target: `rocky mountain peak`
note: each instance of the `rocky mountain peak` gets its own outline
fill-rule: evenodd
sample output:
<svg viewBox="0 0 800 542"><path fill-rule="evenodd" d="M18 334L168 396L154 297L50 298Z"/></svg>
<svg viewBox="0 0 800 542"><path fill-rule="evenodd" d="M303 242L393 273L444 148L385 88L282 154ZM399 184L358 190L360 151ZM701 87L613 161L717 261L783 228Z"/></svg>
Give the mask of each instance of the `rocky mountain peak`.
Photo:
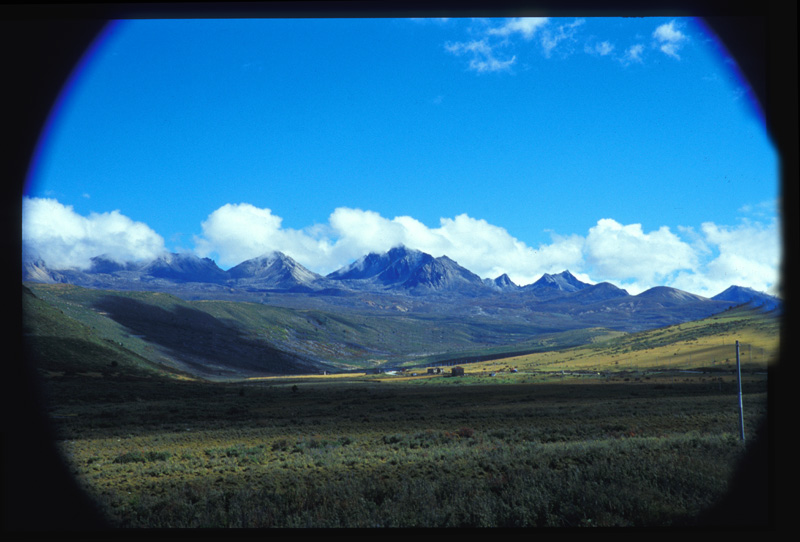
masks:
<svg viewBox="0 0 800 542"><path fill-rule="evenodd" d="M502 290L514 289L518 289L520 287L512 281L508 275L504 273L492 281L490 281L493 285Z"/></svg>
<svg viewBox="0 0 800 542"><path fill-rule="evenodd" d="M526 289L535 290L545 289L550 290L556 290L564 292L575 292L583 289L589 286L589 284L581 282L567 270L557 274L550 274L546 273L538 280L532 284L526 287Z"/></svg>
<svg viewBox="0 0 800 542"><path fill-rule="evenodd" d="M299 287L312 288L317 281L322 280L321 276L309 270L282 252L275 251L252 259L247 260L228 270L227 274L230 280L242 282L250 287L261 287L265 289L282 289L291 290Z"/></svg>
<svg viewBox="0 0 800 542"><path fill-rule="evenodd" d="M736 304L742 304L746 303L754 307L758 307L767 310L782 309L782 302L780 298L746 287L733 285L722 292L712 297L711 299L721 301L727 301Z"/></svg>
<svg viewBox="0 0 800 542"><path fill-rule="evenodd" d="M141 268L143 274L154 278L174 280L181 282L197 282L218 283L225 280L227 274L216 265L214 261L208 258L201 258L195 255L187 253L168 253L158 257Z"/></svg>

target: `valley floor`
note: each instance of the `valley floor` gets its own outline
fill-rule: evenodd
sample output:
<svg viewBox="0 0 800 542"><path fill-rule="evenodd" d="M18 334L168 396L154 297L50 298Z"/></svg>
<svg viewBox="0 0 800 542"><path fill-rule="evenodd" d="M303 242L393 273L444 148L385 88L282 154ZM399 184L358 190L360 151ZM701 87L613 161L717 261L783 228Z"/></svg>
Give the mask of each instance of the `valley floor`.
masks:
<svg viewBox="0 0 800 542"><path fill-rule="evenodd" d="M671 375L603 379L561 376L556 380L532 382L529 375L507 375L504 381L464 377L392 380L388 378L300 378L216 384L136 378L109 380L78 375L48 378L49 414L57 429L58 447L76 479L99 506L111 527L133 528L258 527L669 527L716 523L756 524L766 521L767 494L749 493L750 514L729 518L706 514L728 491L749 444L767 437L759 432L767 417L767 374L748 374L744 386L746 445L740 441L736 379L687 372L679 378ZM766 480L767 466L761 463L750 475Z"/></svg>

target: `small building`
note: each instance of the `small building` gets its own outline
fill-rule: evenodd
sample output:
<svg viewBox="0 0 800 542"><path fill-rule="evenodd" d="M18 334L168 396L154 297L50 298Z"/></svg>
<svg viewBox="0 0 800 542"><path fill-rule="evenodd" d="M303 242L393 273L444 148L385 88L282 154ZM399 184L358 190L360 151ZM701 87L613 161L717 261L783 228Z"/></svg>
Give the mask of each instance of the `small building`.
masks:
<svg viewBox="0 0 800 542"><path fill-rule="evenodd" d="M464 376L465 372L463 367L458 366L452 368L451 373L452 376Z"/></svg>
<svg viewBox="0 0 800 542"><path fill-rule="evenodd" d="M427 370L427 374L440 374L442 373L442 369L440 367L437 367L433 368L428 368Z"/></svg>

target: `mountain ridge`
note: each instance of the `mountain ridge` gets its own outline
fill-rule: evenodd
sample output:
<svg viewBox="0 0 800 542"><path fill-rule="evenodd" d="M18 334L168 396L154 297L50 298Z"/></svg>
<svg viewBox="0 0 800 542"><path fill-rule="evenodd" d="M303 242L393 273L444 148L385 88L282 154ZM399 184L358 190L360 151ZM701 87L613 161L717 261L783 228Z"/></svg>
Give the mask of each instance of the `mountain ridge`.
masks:
<svg viewBox="0 0 800 542"><path fill-rule="evenodd" d="M769 311L782 309L782 302L780 298L743 286L733 285L722 292L712 297L711 299L731 302L737 305L746 304Z"/></svg>
<svg viewBox="0 0 800 542"><path fill-rule="evenodd" d="M555 290L563 292L576 292L589 286L589 284L582 282L575 277L567 270L557 274L551 274L545 273L540 279L529 285L523 287L523 289L530 290Z"/></svg>
<svg viewBox="0 0 800 542"><path fill-rule="evenodd" d="M88 270L50 269L42 259L33 256L23 263L23 281L50 283L68 283L86 287L119 290L149 290L170 292L192 299L228 298L261 302L281 302L300 307L311 303L311 297L286 297L299 294L315 297L316 307L333 305L340 308L389 306L394 310L415 310L438 312L450 312L454 315L511 314L519 318L527 318L532 311L543 310L574 314L585 312L581 305L593 305L596 312L632 314L640 310L676 310L682 307L693 307L703 314L723 310L733 303L748 303L770 310L780 306L780 299L742 287L732 287L710 299L666 286L657 286L635 296L609 283L590 284L582 282L567 270L557 274L545 274L532 284L518 286L505 273L495 279L483 279L445 255L435 258L429 254L400 245L384 253L369 253L350 264L325 276L312 272L287 255L274 251L245 261L227 270L220 269L213 260L188 253L170 253L146 262L121 263L105 256L94 257Z"/></svg>
<svg viewBox="0 0 800 542"><path fill-rule="evenodd" d="M290 257L280 252L272 252L240 263L227 271L227 281L237 281L251 288L272 290L281 289L296 291L300 290L313 291L323 277L307 269Z"/></svg>

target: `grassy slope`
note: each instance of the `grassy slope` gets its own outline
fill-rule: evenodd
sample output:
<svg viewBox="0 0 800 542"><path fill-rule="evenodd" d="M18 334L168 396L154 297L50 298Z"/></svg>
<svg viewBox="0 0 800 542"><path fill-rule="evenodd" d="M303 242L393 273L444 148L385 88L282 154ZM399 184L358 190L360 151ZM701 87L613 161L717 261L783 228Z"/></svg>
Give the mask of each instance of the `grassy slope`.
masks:
<svg viewBox="0 0 800 542"><path fill-rule="evenodd" d="M196 306L214 306L198 302L187 302L169 294L148 292L114 292L86 289L69 285L31 285L32 295L27 295L23 308L23 321L30 329L28 343L38 345L49 332L38 323L46 319L50 328L65 324L63 336L56 335L44 340L56 343L62 347L69 341L98 340L182 374L187 373L204 377L235 376L250 374L310 372L314 367L285 353L263 338L254 338L242 324L224 315L217 317ZM89 351L80 362L99 365L106 353ZM285 321L280 314L272 320ZM261 312L268 312L274 309L264 307Z"/></svg>
<svg viewBox="0 0 800 542"><path fill-rule="evenodd" d="M37 297L30 290L23 288L23 332L28 353L36 360L38 369L46 375L61 374L90 374L94 376L180 376L179 372L153 362L152 352L138 352L125 347L120 343L124 333L106 319L99 316L86 318L86 312L82 307L66 304L59 308Z"/></svg>
<svg viewBox="0 0 800 542"><path fill-rule="evenodd" d="M743 308L736 308L705 319L632 334L627 334L608 340L564 350L511 357L474 366L485 371L496 371L514 367L523 372L602 371L735 370L736 355L735 342L740 342L740 358L743 371L764 371L777 357L779 351L780 319L773 315Z"/></svg>
<svg viewBox="0 0 800 542"><path fill-rule="evenodd" d="M450 359L454 356L473 357L535 351L580 344L611 333L604 329L572 330L560 333L532 325L500 325L492 320L462 319L432 315L386 315L362 314L355 311L336 313L307 309L290 309L254 303L223 301L186 301L165 293L145 292L117 292L87 289L69 285L28 284L37 299L85 326L76 336L88 333L156 362L205 376L246 376L256 373L310 373L320 369L353 369L373 367L384 362L412 364ZM42 303L28 305L24 317L36 319Z"/></svg>

